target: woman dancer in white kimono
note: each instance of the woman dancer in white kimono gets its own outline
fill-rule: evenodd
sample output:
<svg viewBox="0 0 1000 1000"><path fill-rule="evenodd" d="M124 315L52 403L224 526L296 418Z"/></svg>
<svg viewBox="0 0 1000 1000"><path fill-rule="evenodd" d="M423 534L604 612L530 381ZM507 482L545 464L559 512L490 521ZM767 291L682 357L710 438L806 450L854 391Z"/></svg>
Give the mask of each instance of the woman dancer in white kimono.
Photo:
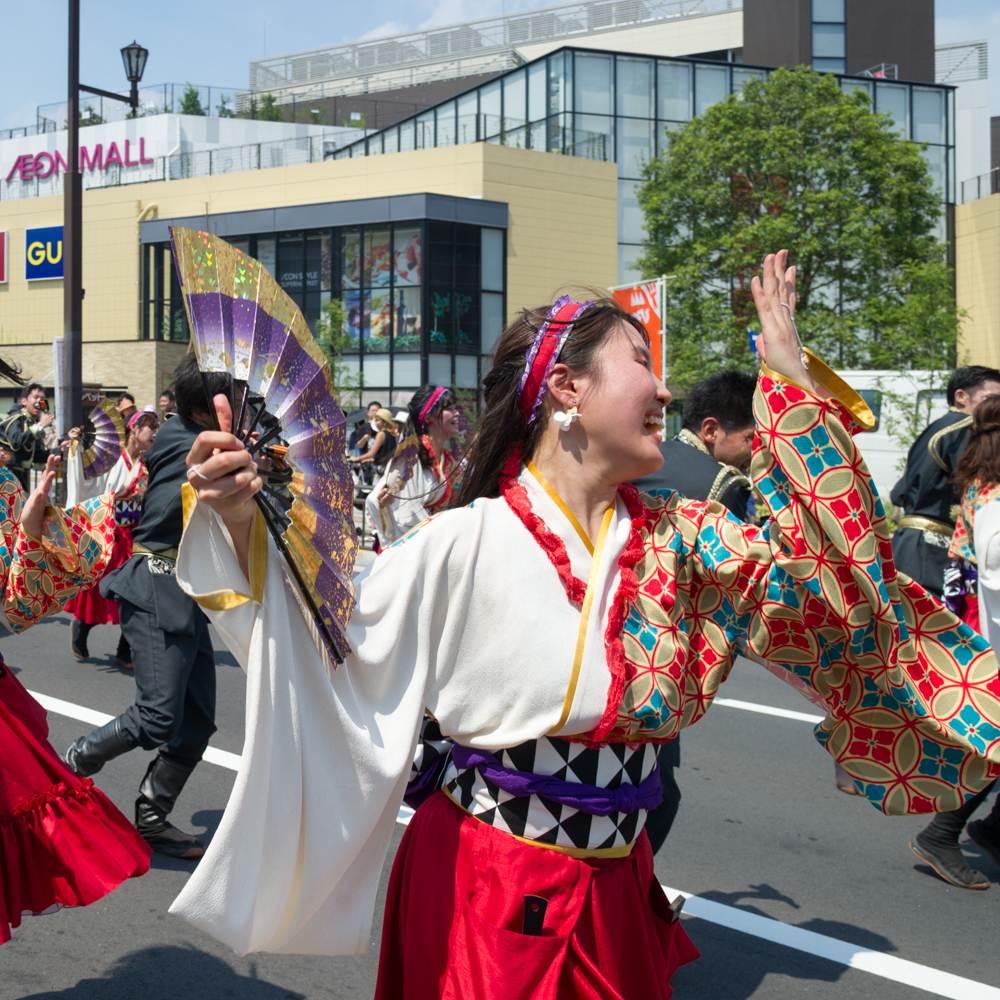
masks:
<svg viewBox="0 0 1000 1000"><path fill-rule="evenodd" d="M357 582L357 605L347 630L354 653L331 671L251 501L261 479L239 440L224 432L203 432L189 454L189 480L197 493L179 550L177 580L208 612L248 674L247 733L242 769L218 834L172 909L242 953L258 950L330 954L363 953L369 944L374 899L425 709L455 743L440 789L417 809L395 858L386 906L376 997L427 1000L497 996L666 1000L673 969L697 956L656 881L643 821L661 797L656 748L702 716L729 672L739 640L760 656L790 665L833 706L816 735L885 812L947 810L987 784L1000 764L1000 739L978 743L930 707L943 664L963 664L966 696L1000 724L1000 683L993 653L919 588L895 577L883 510L850 435L872 419L862 400L815 358L807 364L789 315L784 251L764 262L764 283L753 281L766 363L757 386L754 476L775 516L765 529L741 525L717 505L638 493L628 482L657 468L666 388L655 378L642 325L611 304L558 302L546 312L524 314L501 335L485 385L486 408L463 482L462 501L380 555ZM941 777L922 766L946 750L962 761ZM863 698L871 684L879 694L876 713ZM231 421L225 397L218 396L222 427ZM918 771L893 764L916 752Z"/></svg>
<svg viewBox="0 0 1000 1000"><path fill-rule="evenodd" d="M418 389L408 404L409 417L401 442L404 447L410 435L417 439L417 457L404 482L399 455L389 462L383 475L376 481L366 502L367 514L377 536L380 549L388 546L424 520L447 506L455 490L455 460L446 446L460 431L457 401L450 389L428 385Z"/></svg>

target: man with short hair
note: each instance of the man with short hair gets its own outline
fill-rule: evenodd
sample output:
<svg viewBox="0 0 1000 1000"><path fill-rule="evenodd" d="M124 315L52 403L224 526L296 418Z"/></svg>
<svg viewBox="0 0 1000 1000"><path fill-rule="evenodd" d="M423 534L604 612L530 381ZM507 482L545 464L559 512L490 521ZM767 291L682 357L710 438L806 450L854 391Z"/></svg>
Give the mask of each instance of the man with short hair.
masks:
<svg viewBox="0 0 1000 1000"><path fill-rule="evenodd" d="M137 408L134 396L129 392L122 392L116 400L116 408L123 421L127 422L132 415L137 412Z"/></svg>
<svg viewBox="0 0 1000 1000"><path fill-rule="evenodd" d="M53 422L53 414L48 411L46 391L40 383L31 383L26 387L20 401L21 408L9 416L0 427L0 443L12 456L7 466L19 481L26 492L30 491L30 472L35 463L44 465L48 452L43 443L46 430Z"/></svg>
<svg viewBox="0 0 1000 1000"><path fill-rule="evenodd" d="M661 444L664 463L660 470L634 482L641 491L674 489L689 499L719 501L741 520L748 520L751 483L746 474L749 467L755 428L753 405L756 376L737 369L729 369L708 377L690 390L682 411L682 430L676 437ZM662 804L648 814L645 828L654 854L661 848L671 828L679 808L681 794L673 772L680 764L679 737L663 746L659 758L664 796Z"/></svg>
<svg viewBox="0 0 1000 1000"><path fill-rule="evenodd" d="M204 845L194 836L176 828L166 820L191 773L202 757L215 728L216 677L214 655L207 616L176 582L175 562L183 524L181 487L187 480L186 455L200 432L213 426L195 354L186 354L174 374L177 416L164 424L145 459L149 475L139 522L133 532L133 557L102 578L101 596L119 601L121 629L131 648L136 688L135 703L117 718L74 742L66 752L65 761L77 775L88 776L97 773L106 762L137 747L160 750L142 779L136 804L136 827L152 849L172 857L197 858L204 854ZM227 392L229 381L228 373L207 374L211 394Z"/></svg>
<svg viewBox="0 0 1000 1000"><path fill-rule="evenodd" d="M377 400L373 400L367 406L367 416L369 424L369 430L357 439L356 446L359 449L358 454L362 454L379 429L375 428L374 421L378 410L382 408L382 404Z"/></svg>
<svg viewBox="0 0 1000 1000"><path fill-rule="evenodd" d="M168 388L161 393L159 400L159 408L164 420L176 414L176 408L175 395L172 389Z"/></svg>
<svg viewBox="0 0 1000 1000"><path fill-rule="evenodd" d="M957 369L950 377L946 392L949 412L929 425L910 448L904 474L890 494L891 502L904 510L892 540L892 549L896 570L910 577L939 599L943 598L943 575L948 562L948 551L956 520L953 509L961 501L953 481L958 462L966 446L974 409L983 399L1000 393L1000 370L981 366L968 366Z"/></svg>

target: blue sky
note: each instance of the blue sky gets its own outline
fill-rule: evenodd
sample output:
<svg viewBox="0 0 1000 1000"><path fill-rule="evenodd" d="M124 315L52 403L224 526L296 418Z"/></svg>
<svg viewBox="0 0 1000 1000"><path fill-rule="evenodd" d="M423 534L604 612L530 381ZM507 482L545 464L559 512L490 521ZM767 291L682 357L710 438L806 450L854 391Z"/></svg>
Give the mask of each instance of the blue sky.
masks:
<svg viewBox="0 0 1000 1000"><path fill-rule="evenodd" d="M185 82L232 87L246 87L250 59L354 40L367 35L380 35L548 5L546 0L385 0L372 5L297 0L290 4L245 0L238 4L209 4L201 0L141 0L81 0L81 79L94 86L116 90L126 85L118 49L136 39L151 51L143 83ZM35 123L35 105L65 100L66 0L34 0L30 3L5 3L0 51L0 129ZM939 42L989 39L992 113L1000 115L1000 0L938 0L937 37Z"/></svg>

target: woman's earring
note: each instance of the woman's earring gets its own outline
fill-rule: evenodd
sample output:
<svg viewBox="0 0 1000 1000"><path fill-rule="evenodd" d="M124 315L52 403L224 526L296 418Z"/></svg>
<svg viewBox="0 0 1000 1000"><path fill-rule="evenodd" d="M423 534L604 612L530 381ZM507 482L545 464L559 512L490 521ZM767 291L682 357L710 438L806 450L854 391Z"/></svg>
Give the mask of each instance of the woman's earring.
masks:
<svg viewBox="0 0 1000 1000"><path fill-rule="evenodd" d="M571 406L563 411L553 413L552 418L562 432L568 431L573 422L580 418L577 405L578 400L574 399Z"/></svg>

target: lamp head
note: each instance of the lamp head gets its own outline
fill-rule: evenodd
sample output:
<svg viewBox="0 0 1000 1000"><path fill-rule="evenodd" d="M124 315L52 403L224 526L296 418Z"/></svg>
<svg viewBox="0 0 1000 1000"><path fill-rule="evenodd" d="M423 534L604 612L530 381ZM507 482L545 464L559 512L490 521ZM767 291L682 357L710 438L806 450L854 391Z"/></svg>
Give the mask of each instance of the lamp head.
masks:
<svg viewBox="0 0 1000 1000"><path fill-rule="evenodd" d="M133 40L133 43L121 49L121 53L127 78L133 84L141 82L149 51Z"/></svg>

